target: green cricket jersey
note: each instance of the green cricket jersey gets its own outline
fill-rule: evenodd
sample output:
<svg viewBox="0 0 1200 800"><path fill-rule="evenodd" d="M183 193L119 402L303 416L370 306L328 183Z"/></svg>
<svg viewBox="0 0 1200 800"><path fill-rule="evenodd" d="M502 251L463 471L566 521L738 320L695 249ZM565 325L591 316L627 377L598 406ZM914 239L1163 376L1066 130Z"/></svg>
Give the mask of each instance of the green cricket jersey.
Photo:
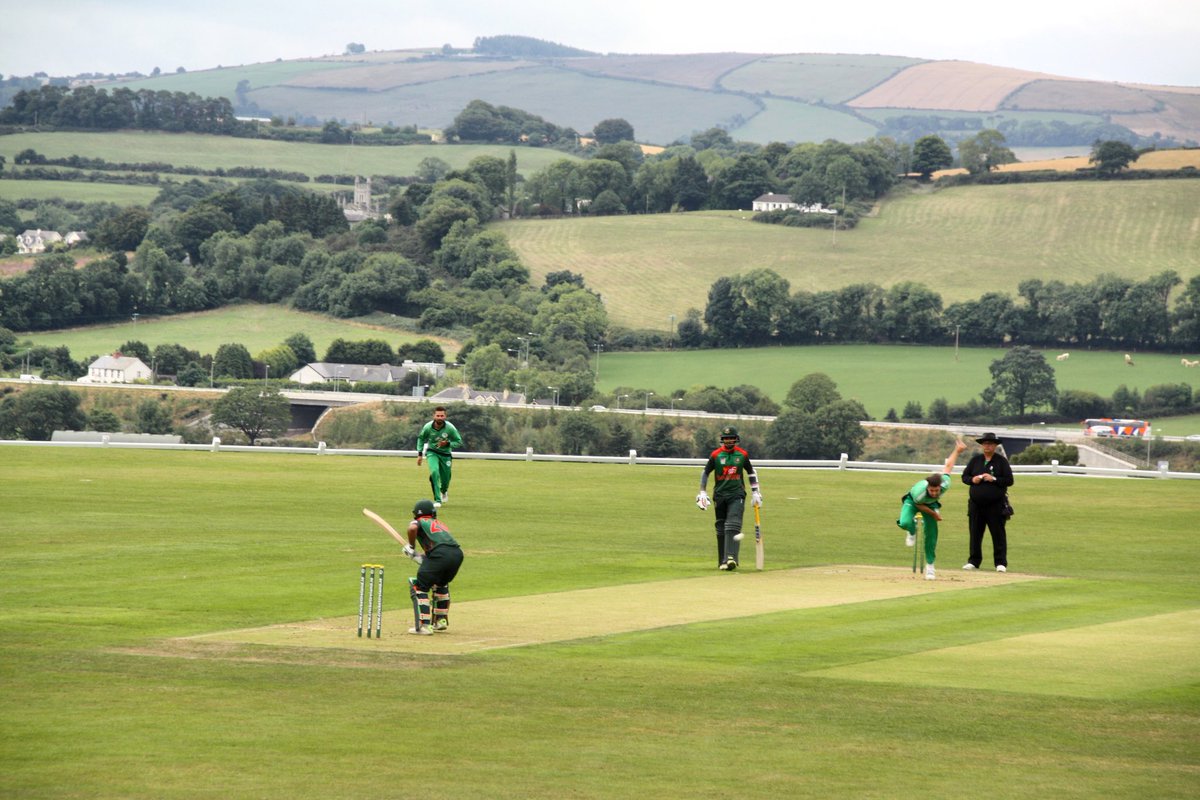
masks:
<svg viewBox="0 0 1200 800"><path fill-rule="evenodd" d="M441 428L437 428L432 420L423 426L416 440L416 448L418 452L425 452L427 444L429 451L444 457L452 457L452 450L462 446L463 440L460 434L452 423L446 420Z"/></svg>
<svg viewBox="0 0 1200 800"><path fill-rule="evenodd" d="M922 505L926 505L932 508L940 508L940 501L929 496L928 491L929 481L926 479L917 482L909 491L906 499L910 500L915 504ZM948 491L952 482L949 474L943 474L941 478L941 491L943 496Z"/></svg>

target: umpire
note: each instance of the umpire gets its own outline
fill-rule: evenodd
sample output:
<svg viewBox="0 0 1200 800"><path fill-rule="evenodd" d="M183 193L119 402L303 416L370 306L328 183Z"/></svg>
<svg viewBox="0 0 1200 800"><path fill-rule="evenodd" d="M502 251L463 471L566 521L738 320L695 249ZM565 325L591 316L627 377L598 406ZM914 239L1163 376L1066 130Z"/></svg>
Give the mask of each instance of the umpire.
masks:
<svg viewBox="0 0 1200 800"><path fill-rule="evenodd" d="M963 566L964 570L980 569L982 562L982 544L985 527L990 531L993 545L993 555L996 572L1007 572L1007 545L1005 508L1008 488L1014 484L1012 468L1005 456L996 452L1000 441L995 434L990 432L975 441L980 444L982 452L973 456L965 466L961 478L962 482L969 486L968 514L969 528L969 561Z"/></svg>

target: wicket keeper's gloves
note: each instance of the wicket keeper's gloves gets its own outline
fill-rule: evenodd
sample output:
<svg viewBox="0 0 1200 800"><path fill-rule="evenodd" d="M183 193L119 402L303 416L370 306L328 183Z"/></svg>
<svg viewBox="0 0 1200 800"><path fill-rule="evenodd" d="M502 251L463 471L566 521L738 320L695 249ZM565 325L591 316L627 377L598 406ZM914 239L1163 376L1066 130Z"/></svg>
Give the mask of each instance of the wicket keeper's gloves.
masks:
<svg viewBox="0 0 1200 800"><path fill-rule="evenodd" d="M762 507L762 496L760 491L754 490L752 493L752 505L755 507Z"/></svg>
<svg viewBox="0 0 1200 800"><path fill-rule="evenodd" d="M696 498L696 504L701 511L706 510L710 504L710 500L705 490L701 490Z"/></svg>

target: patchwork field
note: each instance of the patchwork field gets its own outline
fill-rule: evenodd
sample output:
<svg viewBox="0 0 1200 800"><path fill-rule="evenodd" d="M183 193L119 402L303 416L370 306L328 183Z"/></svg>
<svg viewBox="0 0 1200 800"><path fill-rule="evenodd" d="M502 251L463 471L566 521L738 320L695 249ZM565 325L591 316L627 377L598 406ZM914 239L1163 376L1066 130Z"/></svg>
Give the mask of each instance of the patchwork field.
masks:
<svg viewBox="0 0 1200 800"><path fill-rule="evenodd" d="M45 448L5 443L5 520L0 536L0 795L44 798L357 797L411 787L445 798L788 797L886 797L918 790L923 797L1190 798L1200 791L1197 605L1193 482L1022 477L1015 488L1009 573L965 573L964 494L950 491L934 583L916 579L894 519L896 494L917 476L763 469L766 570L715 571L711 516L692 505L697 475L692 469L465 460L456 466L453 499L441 512L468 555L452 591L451 630L433 637L407 637L410 608L403 588L413 566L359 510L366 504L398 523L426 488L423 473L407 458ZM358 639L353 629L361 563L385 563L389 571L383 639ZM422 720L435 720L437 769L417 769L425 744L398 744Z"/></svg>
<svg viewBox="0 0 1200 800"><path fill-rule="evenodd" d="M1088 283L1106 271L1139 280L1174 269L1185 281L1200 271L1194 254L1200 246L1195 210L1200 204L1200 180L1173 181L1080 182L961 187L911 195L886 202L853 231L787 228L752 223L749 212L715 212L552 220L521 220L497 224L531 271L535 283L567 264L603 296L613 322L630 327L665 328L671 315L681 320L689 308L704 309L711 284L722 276L767 267L788 280L792 291L821 291L864 282L888 286L899 280L918 280L938 292L946 304L979 297L985 290L1014 294L1022 280L1052 277L1070 283ZM672 292L645 292L644 286L675 286Z"/></svg>

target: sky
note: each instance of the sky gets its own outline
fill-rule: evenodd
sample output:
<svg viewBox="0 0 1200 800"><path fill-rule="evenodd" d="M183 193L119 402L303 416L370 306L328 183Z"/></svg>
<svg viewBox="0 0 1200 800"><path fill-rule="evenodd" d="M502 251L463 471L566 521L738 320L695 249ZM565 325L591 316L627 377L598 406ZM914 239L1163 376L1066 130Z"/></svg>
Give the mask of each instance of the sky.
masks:
<svg viewBox="0 0 1200 800"><path fill-rule="evenodd" d="M593 2L502 2L498 0L452 0L440 3L411 0L199 0L0 0L0 17L7 32L0 46L0 74L7 75L149 72L202 69L341 53L351 41L374 51L451 45L468 49L478 36L523 35L602 53L676 54L709 52L886 54L938 60L955 59L1095 80L1200 87L1200 2L1196 0L1012 0L974 4L960 0L867 0L822 4L772 0L742 3L664 0L597 0Z"/></svg>

